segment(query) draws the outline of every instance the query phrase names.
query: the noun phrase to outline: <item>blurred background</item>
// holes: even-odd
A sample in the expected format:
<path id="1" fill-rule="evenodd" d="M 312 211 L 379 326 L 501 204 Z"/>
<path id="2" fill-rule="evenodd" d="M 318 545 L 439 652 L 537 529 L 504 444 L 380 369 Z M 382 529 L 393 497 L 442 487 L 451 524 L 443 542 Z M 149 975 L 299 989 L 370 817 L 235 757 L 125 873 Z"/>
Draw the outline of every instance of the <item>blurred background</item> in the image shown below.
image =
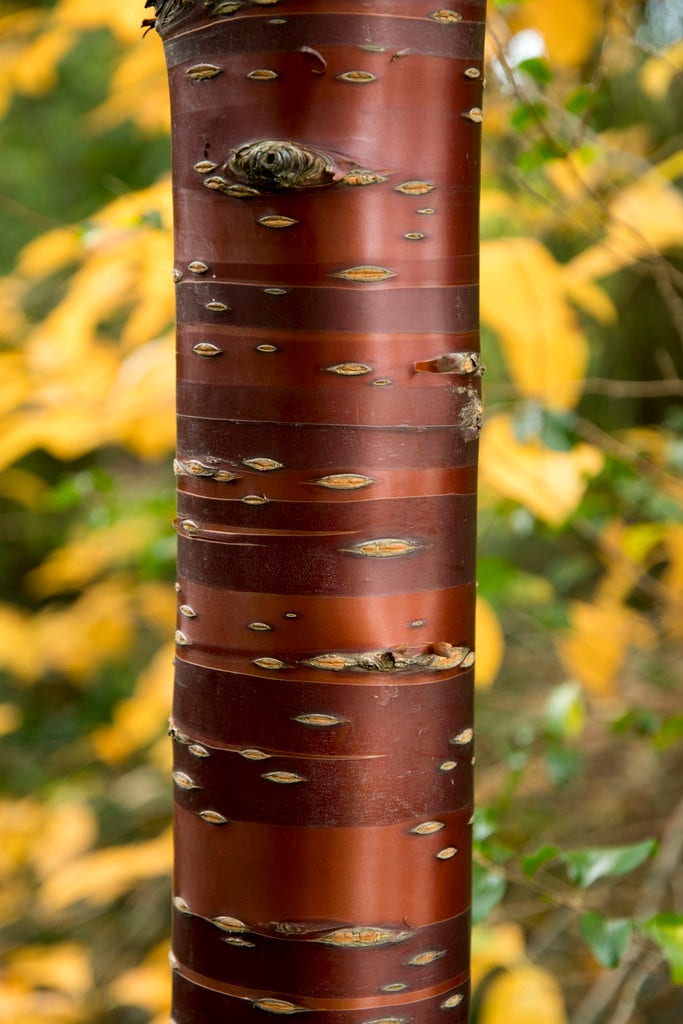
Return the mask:
<path id="1" fill-rule="evenodd" d="M 478 813 L 476 827 L 474 970 L 476 1024 L 679 1024 L 683 1017 L 683 716 L 681 672 L 683 653 L 683 213 L 683 3 L 679 0 L 490 1 L 482 211 L 482 309 L 487 417 L 482 435 L 478 637 Z M 170 747 L 165 735 L 171 692 L 174 617 L 173 308 L 168 106 L 161 44 L 141 31 L 142 0 L 3 1 L 0 17 L 0 552 L 0 951 L 0 1022 L 6 1024 L 161 1024 L 168 1019 Z"/>

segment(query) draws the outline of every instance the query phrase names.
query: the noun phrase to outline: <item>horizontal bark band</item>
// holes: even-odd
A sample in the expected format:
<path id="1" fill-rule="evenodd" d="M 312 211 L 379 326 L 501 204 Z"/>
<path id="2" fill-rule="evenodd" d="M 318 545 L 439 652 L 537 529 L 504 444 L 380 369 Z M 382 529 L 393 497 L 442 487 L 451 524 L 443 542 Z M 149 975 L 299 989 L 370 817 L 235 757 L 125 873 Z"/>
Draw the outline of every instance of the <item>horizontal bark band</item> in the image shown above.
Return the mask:
<path id="1" fill-rule="evenodd" d="M 271 483 L 278 478 L 275 472 L 264 478 L 264 474 L 248 473 L 247 478 L 237 482 L 234 489 L 235 497 L 218 499 L 178 492 L 178 515 L 181 523 L 188 519 L 198 527 L 197 535 L 221 541 L 223 529 L 235 529 L 248 532 L 255 529 L 281 534 L 288 534 L 294 521 L 300 533 L 365 533 L 388 529 L 397 533 L 406 522 L 416 523 L 438 521 L 461 525 L 464 505 L 467 510 L 475 499 L 473 494 L 448 494 L 355 501 L 349 494 L 345 503 L 325 501 L 326 489 L 317 487 L 321 501 L 272 501 Z M 270 504 L 252 506 L 244 503 L 244 496 L 255 493 L 268 496 Z"/>
<path id="2" fill-rule="evenodd" d="M 263 1018 L 274 1020 L 281 1014 L 304 1012 L 310 1024 L 375 1024 L 379 1021 L 408 1021 L 412 1024 L 464 1024 L 469 1018 L 468 1005 L 469 985 L 465 982 L 455 988 L 410 1005 L 409 1017 L 405 1016 L 406 1005 L 396 1002 L 382 1006 L 379 1014 L 371 1008 L 341 1010 L 333 1008 L 277 1010 L 267 1013 L 269 1006 L 267 999 L 277 997 L 264 994 L 261 1006 L 265 1011 Z M 228 1021 L 232 1024 L 253 1024 L 255 1004 L 259 997 L 257 993 L 250 999 L 220 991 L 218 987 L 207 988 L 204 976 L 184 977 L 180 966 L 174 973 L 173 985 L 174 1021 L 178 1024 L 193 1024 L 199 1019 Z M 447 999 L 455 1000 L 462 995 L 462 1001 L 444 1011 L 443 1006 Z"/>
<path id="3" fill-rule="evenodd" d="M 349 414 L 349 399 L 342 389 L 280 387 L 272 385 L 255 387 L 178 380 L 177 405 L 180 415 L 200 414 L 208 418 L 259 421 L 267 413 L 274 422 L 327 423 L 344 423 Z M 464 432 L 478 432 L 481 415 L 481 403 L 476 388 L 443 384 L 438 388 L 420 385 L 397 387 L 390 381 L 377 383 L 373 381 L 354 392 L 353 410 L 357 422 L 382 426 L 397 422 L 412 426 L 459 424 Z"/>
<path id="4" fill-rule="evenodd" d="M 204 308 L 202 322 L 180 324 L 178 334 L 178 356 L 197 362 L 193 346 L 205 339 L 211 341 L 222 348 L 240 379 L 256 372 L 261 383 L 265 375 L 289 373 L 294 384 L 304 381 L 334 381 L 341 371 L 337 369 L 353 363 L 369 367 L 365 372 L 356 371 L 362 377 L 373 371 L 379 376 L 395 376 L 403 372 L 406 380 L 414 378 L 416 362 L 434 359 L 445 353 L 479 351 L 479 332 L 455 334 L 393 334 L 376 331 L 358 334 L 315 331 L 289 331 L 270 327 L 254 328 L 234 327 L 231 322 L 231 308 Z M 269 365 L 271 360 L 283 364 L 276 369 Z M 449 379 L 467 374 L 448 373 Z M 349 373 L 348 380 L 358 379 Z"/>
<path id="5" fill-rule="evenodd" d="M 380 922 L 408 921 L 411 927 L 419 927 L 462 914 L 469 908 L 471 880 L 468 859 L 470 808 L 451 815 L 453 834 L 461 836 L 460 853 L 444 860 L 424 852 L 431 837 L 406 834 L 405 824 L 379 826 L 328 828 L 285 826 L 236 821 L 222 826 L 213 825 L 176 803 L 176 893 L 201 917 L 228 915 L 243 921 L 352 921 L 373 926 Z"/>
<path id="6" fill-rule="evenodd" d="M 269 528 L 288 512 L 288 506 L 299 508 L 302 503 L 327 505 L 384 501 L 390 499 L 405 499 L 453 494 L 471 494 L 476 491 L 477 475 L 476 465 L 450 469 L 377 470 L 356 465 L 355 472 L 329 473 L 329 469 L 316 472 L 282 469 L 268 477 L 268 494 L 272 504 L 262 506 L 259 522 Z M 206 500 L 206 507 L 214 507 L 217 523 L 224 515 L 234 515 L 233 523 L 244 526 L 253 520 L 242 519 L 240 512 L 227 511 L 261 484 L 257 474 L 235 460 L 212 458 L 208 463 L 180 451 L 177 468 L 179 492 L 179 514 L 193 516 L 194 501 Z M 220 511 L 221 503 L 226 503 L 226 510 Z M 235 479 L 226 479 L 222 474 L 227 474 Z"/>
<path id="7" fill-rule="evenodd" d="M 358 239 L 351 237 L 348 241 L 348 255 L 339 250 L 335 261 L 322 259 L 313 263 L 286 258 L 292 243 L 292 232 L 268 232 L 267 240 L 272 244 L 261 247 L 266 251 L 256 259 L 247 257 L 246 250 L 243 260 L 239 261 L 239 251 L 230 252 L 231 261 L 211 260 L 212 277 L 218 280 L 235 280 L 256 285 L 273 281 L 284 287 L 297 286 L 324 286 L 346 269 L 359 263 L 374 266 L 382 262 L 381 253 L 373 252 L 366 259 L 359 255 Z M 430 253 L 431 246 L 425 233 L 424 242 L 416 253 L 394 251 L 391 258 L 386 260 L 391 275 L 404 287 L 430 287 L 442 277 L 450 286 L 475 286 L 478 279 L 478 255 L 470 253 L 476 237 L 474 232 L 465 253 L 447 258 Z M 187 237 L 185 247 L 176 253 L 176 265 L 181 268 L 190 264 L 207 248 L 207 231 L 200 230 L 195 239 Z M 427 228 L 411 212 L 396 224 L 396 245 L 408 250 L 416 246 L 404 234 Z M 274 208 L 294 214 L 294 203 L 281 200 L 255 204 L 247 212 L 255 223 L 262 209 L 270 213 Z M 326 244 L 333 249 L 332 238 L 320 239 L 317 235 L 301 231 L 309 239 L 298 242 L 305 253 Z M 215 199 L 208 195 L 207 219 L 220 220 Z M 200 211 L 202 196 L 192 207 Z M 250 252 L 258 251 L 252 242 Z"/>
<path id="8" fill-rule="evenodd" d="M 469 913 L 418 930 L 406 928 L 403 923 L 393 933 L 407 937 L 389 944 L 359 948 L 339 948 L 334 946 L 334 931 L 343 931 L 338 922 L 316 932 L 314 928 L 302 935 L 277 934 L 273 928 L 268 935 L 248 927 L 243 931 L 228 933 L 206 919 L 193 917 L 191 913 L 174 911 L 174 952 L 182 968 L 239 988 L 281 992 L 294 1001 L 298 998 L 365 1001 L 369 1008 L 383 1008 L 396 1002 L 396 995 L 382 992 L 382 988 L 400 986 L 401 999 L 414 1001 L 433 994 L 430 989 L 455 975 L 469 959 Z M 425 951 L 443 953 L 418 972 L 410 960 L 424 955 Z"/>
<path id="9" fill-rule="evenodd" d="M 258 12 L 258 17 L 237 17 L 229 22 L 230 49 L 234 52 L 287 52 L 301 47 L 344 46 L 363 48 L 369 45 L 400 48 L 408 47 L 421 53 L 458 59 L 473 58 L 480 54 L 483 45 L 484 9 L 470 0 L 464 15 L 478 20 L 461 22 L 456 26 L 445 26 L 426 17 L 416 17 L 415 5 L 408 0 L 405 5 L 393 4 L 390 11 L 382 12 L 378 4 L 373 4 L 373 11 L 353 14 L 343 14 L 322 5 L 313 13 L 286 12 L 286 23 L 273 23 L 274 12 Z M 197 31 L 166 40 L 164 47 L 167 65 L 170 70 L 187 61 L 206 60 L 216 53 L 224 53 L 226 48 L 226 24 L 220 21 L 214 27 L 209 25 Z"/>
<path id="10" fill-rule="evenodd" d="M 257 327 L 267 323 L 269 327 L 290 330 L 341 332 L 430 333 L 463 333 L 476 331 L 478 327 L 478 289 L 475 285 L 409 288 L 383 285 L 335 287 L 331 286 L 310 287 L 300 286 L 288 288 L 284 294 L 267 294 L 264 286 L 208 280 L 199 282 L 183 279 L 177 288 L 177 318 L 180 323 L 205 322 L 205 303 L 215 300 L 232 307 L 230 322 L 236 326 Z"/>
<path id="11" fill-rule="evenodd" d="M 447 520 L 438 521 L 433 511 L 429 522 L 420 523 L 414 533 L 406 536 L 400 527 L 384 539 L 358 532 L 346 534 L 277 536 L 266 532 L 224 532 L 219 542 L 187 537 L 189 519 L 180 524 L 178 571 L 180 576 L 204 584 L 210 584 L 232 590 L 299 595 L 310 594 L 351 596 L 361 594 L 391 594 L 456 587 L 471 582 L 474 577 L 474 499 L 463 495 L 460 506 Z M 395 551 L 386 557 L 381 554 L 384 546 Z"/>
<path id="12" fill-rule="evenodd" d="M 249 332 L 207 319 L 202 323 L 180 325 L 178 333 L 178 374 L 179 378 L 212 383 L 230 383 L 237 380 L 244 386 L 291 385 L 300 387 L 362 389 L 376 379 L 390 379 L 399 387 L 418 382 L 421 388 L 438 388 L 450 383 L 464 384 L 478 369 L 478 359 L 469 363 L 470 373 L 418 373 L 415 363 L 431 360 L 458 350 L 440 335 L 374 336 L 350 343 L 345 336 L 310 337 L 304 341 L 287 336 L 282 340 L 275 331 L 260 331 L 255 340 L 253 330 Z M 477 334 L 454 336 L 467 354 L 478 351 Z M 215 345 L 212 356 L 202 355 L 201 345 Z"/>
<path id="13" fill-rule="evenodd" d="M 178 446 L 183 458 L 216 459 L 219 466 L 239 452 L 243 458 L 261 457 L 264 453 L 293 470 L 309 470 L 321 474 L 346 472 L 371 473 L 376 470 L 449 469 L 459 466 L 474 466 L 478 446 L 476 437 L 464 436 L 461 428 L 453 424 L 436 427 L 408 427 L 396 424 L 383 427 L 352 424 L 320 424 L 249 422 L 211 419 L 198 415 L 178 417 Z"/>
<path id="14" fill-rule="evenodd" d="M 443 759 L 451 756 L 452 749 L 444 745 L 442 757 L 417 754 L 409 742 L 389 754 L 360 757 L 328 758 L 320 756 L 303 757 L 280 753 L 253 760 L 241 751 L 205 747 L 199 757 L 185 743 L 174 743 L 174 778 L 178 779 L 176 802 L 197 815 L 211 814 L 212 827 L 229 829 L 232 819 L 270 824 L 326 828 L 394 825 L 405 821 L 406 813 L 431 820 L 435 815 L 448 826 L 435 836 L 420 836 L 420 854 L 432 859 L 444 848 L 462 849 L 466 839 L 447 823 L 452 811 L 472 804 L 471 748 L 448 773 L 440 768 Z M 404 832 L 414 842 L 408 826 Z"/>
<path id="15" fill-rule="evenodd" d="M 255 654 L 273 653 L 274 644 L 288 655 L 297 656 L 306 651 L 337 645 L 339 650 L 359 651 L 419 644 L 425 646 L 440 641 L 473 647 L 475 583 L 439 590 L 419 590 L 406 594 L 340 596 L 336 595 L 318 596 L 275 594 L 264 592 L 232 591 L 209 583 L 204 585 L 182 577 L 177 584 L 179 604 L 190 609 L 191 622 L 201 629 L 203 619 L 211 620 L 207 626 L 215 640 L 230 650 L 244 651 L 247 636 Z M 250 630 L 249 625 L 255 621 L 268 625 L 267 633 Z M 324 674 L 325 683 L 337 677 L 329 672 Z M 200 639 L 204 633 L 193 631 L 192 635 Z M 189 620 L 185 618 L 184 626 L 189 629 Z"/>
<path id="16" fill-rule="evenodd" d="M 306 682 L 285 677 L 273 685 L 272 679 L 208 668 L 178 658 L 173 713 L 174 728 L 191 743 L 206 745 L 227 745 L 240 750 L 290 751 L 305 756 L 339 757 L 376 754 L 383 755 L 409 748 L 423 757 L 433 755 L 437 767 L 471 759 L 472 748 L 465 731 L 472 728 L 473 699 L 470 673 L 420 683 L 393 685 L 373 676 L 355 683 L 337 681 L 333 673 L 326 682 Z M 309 724 L 311 714 L 339 720 L 339 724 L 324 726 Z M 270 710 L 267 719 L 263 713 L 264 706 Z"/>
<path id="17" fill-rule="evenodd" d="M 440 283 L 462 286 L 476 284 L 478 268 L 478 208 L 468 187 L 454 188 L 444 184 L 428 185 L 429 195 L 408 197 L 397 190 L 406 177 L 393 171 L 384 183 L 363 189 L 339 186 L 306 193 L 289 192 L 241 200 L 227 197 L 204 186 L 211 176 L 202 177 L 191 169 L 195 153 L 187 153 L 188 172 L 184 202 L 192 201 L 192 219 L 176 252 L 176 268 L 188 275 L 190 263 L 199 258 L 209 266 L 212 279 L 258 283 L 276 281 L 284 285 L 333 285 L 336 273 L 363 263 L 383 266 L 396 276 L 387 280 L 403 287 L 427 286 Z M 220 259 L 216 256 L 218 236 L 222 232 L 236 239 Z M 375 233 L 369 233 L 368 224 L 384 227 L 388 237 L 379 248 Z M 268 229 L 268 217 L 290 218 L 289 226 L 282 225 L 279 230 Z"/>

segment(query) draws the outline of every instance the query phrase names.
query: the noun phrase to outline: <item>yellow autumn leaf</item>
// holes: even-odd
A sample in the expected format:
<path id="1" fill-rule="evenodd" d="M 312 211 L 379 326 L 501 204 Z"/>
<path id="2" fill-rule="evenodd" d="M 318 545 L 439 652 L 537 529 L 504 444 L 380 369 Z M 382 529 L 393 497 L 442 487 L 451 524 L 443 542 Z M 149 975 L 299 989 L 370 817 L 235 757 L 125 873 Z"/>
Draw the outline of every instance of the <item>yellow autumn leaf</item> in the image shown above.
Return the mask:
<path id="1" fill-rule="evenodd" d="M 173 763 L 173 753 L 172 746 L 168 741 L 168 736 L 164 735 L 157 740 L 149 749 L 147 756 L 147 762 L 161 772 L 167 774 L 172 771 Z"/>
<path id="2" fill-rule="evenodd" d="M 16 920 L 26 919 L 28 905 L 35 899 L 35 873 L 42 877 L 43 868 L 53 864 L 57 866 L 85 852 L 93 841 L 96 830 L 93 814 L 82 802 L 75 800 L 55 803 L 43 802 L 33 799 L 0 799 L 0 876 L 4 880 L 0 890 L 0 918 L 5 926 Z M 4 1019 L 0 1011 L 0 1022 Z"/>
<path id="3" fill-rule="evenodd" d="M 683 525 L 671 523 L 667 525 L 664 547 L 667 558 L 667 564 L 661 578 L 661 583 L 667 590 L 669 599 L 664 609 L 663 618 L 665 628 L 669 636 L 678 641 L 683 640 Z"/>
<path id="4" fill-rule="evenodd" d="M 648 561 L 652 558 L 659 561 L 659 546 L 667 535 L 670 524 L 654 522 L 636 523 L 629 525 L 619 520 L 614 520 L 603 528 L 600 537 L 600 554 L 606 568 L 594 591 L 593 600 L 596 605 L 616 605 L 626 601 L 637 583 L 640 575 L 648 570 Z"/>
<path id="5" fill-rule="evenodd" d="M 488 187 L 483 182 L 481 197 L 480 209 L 482 220 L 488 218 L 514 218 L 517 209 L 515 200 L 510 193 L 498 188 Z"/>
<path id="6" fill-rule="evenodd" d="M 138 883 L 170 872 L 172 863 L 172 838 L 170 828 L 154 839 L 101 849 L 74 861 L 50 875 L 38 891 L 37 902 L 40 910 L 49 915 L 58 914 L 71 905 L 82 901 L 98 906 L 105 905 L 133 888 Z"/>
<path id="7" fill-rule="evenodd" d="M 554 66 L 562 68 L 573 68 L 585 61 L 602 36 L 603 28 L 603 6 L 600 0 L 572 0 L 570 13 L 565 5 L 555 0 L 526 0 L 526 2 L 516 5 L 509 19 L 512 30 L 534 29 L 541 33 L 544 39 L 550 61 Z"/>
<path id="8" fill-rule="evenodd" d="M 44 806 L 36 800 L 26 798 L 21 800 L 0 799 L 0 873 L 4 879 L 26 864 L 36 837 L 40 832 L 45 811 Z"/>
<path id="9" fill-rule="evenodd" d="M 557 649 L 567 673 L 581 684 L 593 697 L 602 698 L 613 696 L 618 686 L 619 675 L 630 648 L 650 648 L 656 643 L 656 633 L 643 617 L 632 609 L 618 603 L 592 604 L 574 601 L 569 608 L 569 632 L 557 641 Z"/>
<path id="10" fill-rule="evenodd" d="M 89 806 L 82 800 L 71 799 L 45 806 L 39 831 L 34 837 L 34 842 L 28 852 L 27 858 L 39 878 L 44 880 L 48 876 L 91 849 L 97 839 L 98 827 L 95 815 Z"/>
<path id="11" fill-rule="evenodd" d="M 28 41 L 21 49 L 11 67 L 14 90 L 25 95 L 34 97 L 41 96 L 53 89 L 57 83 L 57 71 L 60 61 L 75 43 L 74 34 L 65 27 L 53 26 L 38 34 L 34 40 Z"/>
<path id="12" fill-rule="evenodd" d="M 100 6 L 94 5 L 88 0 L 59 0 L 54 10 L 53 17 L 56 23 L 78 31 L 97 31 L 107 27 L 122 43 L 134 43 L 140 39 L 140 10 L 138 0 L 119 0 L 115 3 L 108 3 Z"/>
<path id="13" fill-rule="evenodd" d="M 170 114 L 166 71 L 162 47 L 150 46 L 148 40 L 141 40 L 124 53 L 109 83 L 109 94 L 106 100 L 88 115 L 88 123 L 97 131 L 105 131 L 131 120 L 141 129 L 150 135 L 170 132 Z"/>
<path id="14" fill-rule="evenodd" d="M 42 478 L 28 470 L 17 467 L 11 467 L 0 474 L 0 495 L 29 509 L 36 509 L 40 507 L 48 489 L 48 485 Z"/>
<path id="15" fill-rule="evenodd" d="M 64 609 L 49 607 L 35 615 L 31 623 L 36 643 L 46 670 L 53 670 L 70 678 L 73 682 L 84 683 L 103 665 L 116 660 L 128 651 L 133 638 L 135 622 L 132 604 L 133 598 L 129 581 L 112 577 L 88 588 L 80 598 Z"/>
<path id="16" fill-rule="evenodd" d="M 472 931 L 472 951 L 471 972 L 472 988 L 476 989 L 483 979 L 495 968 L 509 967 L 522 961 L 525 953 L 525 942 L 524 933 L 520 926 L 511 922 L 506 922 L 496 925 L 475 925 Z"/>
<path id="17" fill-rule="evenodd" d="M 122 1005 L 141 1006 L 151 1014 L 158 1013 L 166 1013 L 170 1012 L 171 994 L 170 974 L 168 966 L 169 943 L 165 941 L 153 949 L 140 966 L 127 971 L 116 979 L 109 988 L 115 1003 Z"/>
<path id="18" fill-rule="evenodd" d="M 124 326 L 121 335 L 121 342 L 125 348 L 130 349 L 140 346 L 156 338 L 174 324 L 174 297 L 171 276 L 165 272 L 172 263 L 173 255 L 172 233 L 160 230 L 148 230 L 140 233 L 136 245 L 136 260 L 137 266 L 135 286 L 136 301 Z"/>
<path id="19" fill-rule="evenodd" d="M 618 315 L 616 307 L 606 292 L 591 281 L 573 275 L 571 264 L 565 269 L 564 279 L 567 295 L 572 302 L 599 323 L 604 324 L 614 323 Z"/>
<path id="20" fill-rule="evenodd" d="M 108 396 L 112 433 L 118 442 L 145 459 L 156 459 L 173 450 L 175 439 L 175 423 L 174 345 L 173 334 L 153 341 L 129 354 L 122 363 Z"/>
<path id="21" fill-rule="evenodd" d="M 134 594 L 129 580 L 113 577 L 89 587 L 78 599 L 68 606 L 48 605 L 33 615 L 7 604 L 0 605 L 0 631 L 9 630 L 4 635 L 12 637 L 12 643 L 0 644 L 0 665 L 19 682 L 32 683 L 53 671 L 67 676 L 75 682 L 83 683 L 102 665 L 117 659 L 128 650 L 134 633 Z"/>
<path id="22" fill-rule="evenodd" d="M 156 653 L 150 664 L 138 679 L 132 696 L 118 704 L 114 710 L 112 724 L 95 729 L 92 739 L 97 755 L 108 764 L 116 765 L 158 736 L 165 726 L 172 698 L 174 643 L 169 643 Z"/>
<path id="23" fill-rule="evenodd" d="M 135 589 L 135 601 L 141 620 L 163 636 L 169 636 L 175 624 L 177 612 L 177 595 L 173 587 L 166 582 L 148 581 L 137 585 Z M 174 535 L 170 522 L 168 528 L 169 536 Z"/>
<path id="24" fill-rule="evenodd" d="M 476 606 L 476 661 L 475 678 L 476 686 L 483 689 L 491 686 L 502 664 L 505 646 L 504 635 L 498 619 L 489 603 L 481 597 L 477 597 Z"/>
<path id="25" fill-rule="evenodd" d="M 604 278 L 622 268 L 643 258 L 647 258 L 683 244 L 683 194 L 668 180 L 669 168 L 665 166 L 649 172 L 618 193 L 609 205 L 607 213 L 607 227 L 603 240 L 579 253 L 566 267 L 575 279 L 592 280 Z"/>
<path id="26" fill-rule="evenodd" d="M 10 105 L 15 92 L 15 81 L 14 74 L 16 62 L 21 60 L 22 53 L 27 43 L 33 36 L 41 22 L 41 15 L 35 10 L 24 10 L 0 15 L 0 117 L 4 116 Z"/>
<path id="27" fill-rule="evenodd" d="M 31 367 L 36 373 L 66 376 L 72 389 L 78 383 L 78 374 L 85 375 L 91 371 L 95 357 L 102 355 L 93 345 L 100 336 L 99 328 L 118 312 L 128 308 L 135 293 L 134 267 L 122 244 L 101 245 L 70 278 L 68 287 L 61 301 L 27 337 L 26 348 Z M 101 337 L 107 339 L 103 331 Z"/>
<path id="28" fill-rule="evenodd" d="M 587 364 L 588 346 L 569 301 L 569 289 L 564 269 L 542 244 L 531 238 L 505 238 L 482 243 L 481 255 L 481 312 L 483 321 L 496 332 L 516 388 L 523 397 L 537 399 L 554 410 L 567 410 L 578 402 Z"/>
<path id="29" fill-rule="evenodd" d="M 521 503 L 535 516 L 552 525 L 559 526 L 573 513 L 586 491 L 588 479 L 600 472 L 604 459 L 598 450 L 587 444 L 579 444 L 569 451 L 557 451 L 546 448 L 538 438 L 520 443 L 515 436 L 512 418 L 505 413 L 489 418 L 482 432 L 480 461 L 482 482 L 505 497 Z"/>
<path id="30" fill-rule="evenodd" d="M 27 575 L 26 582 L 32 593 L 43 597 L 70 590 L 77 590 L 98 577 L 105 571 L 127 565 L 136 560 L 140 554 L 157 537 L 159 524 L 152 516 L 136 515 L 98 529 L 90 529 L 81 536 L 52 551 L 40 566 Z"/>
<path id="31" fill-rule="evenodd" d="M 3 442 L 0 454 L 0 470 L 31 452 L 41 448 L 63 461 L 70 461 L 78 458 L 111 440 L 105 424 L 99 420 L 103 408 L 99 402 L 86 402 L 79 407 L 67 404 L 63 407 L 42 407 L 37 401 L 36 406 L 6 416 L 2 422 Z M 67 401 L 74 398 L 66 393 Z"/>
<path id="32" fill-rule="evenodd" d="M 653 56 L 645 62 L 640 70 L 638 78 L 641 88 L 652 99 L 661 101 L 665 100 L 671 85 L 683 70 L 683 40 L 679 40 L 672 45 L 663 49 L 660 53 Z"/>
<path id="33" fill-rule="evenodd" d="M 20 354 L 15 352 L 2 352 L 0 356 L 0 415 L 10 412 L 19 406 L 30 397 L 30 382 L 25 371 L 25 365 L 24 360 Z"/>
<path id="34" fill-rule="evenodd" d="M 40 235 L 21 249 L 15 268 L 15 273 L 21 277 L 36 278 L 50 275 L 70 264 L 79 261 L 83 254 L 82 238 L 74 227 L 58 227 Z"/>
<path id="35" fill-rule="evenodd" d="M 567 1024 L 568 1020 L 560 988 L 552 975 L 541 967 L 529 964 L 522 964 L 493 978 L 485 993 L 478 1020 L 480 1024 Z"/>
<path id="36" fill-rule="evenodd" d="M 0 643 L 0 667 L 19 681 L 28 681 L 38 677 L 43 667 L 41 656 L 33 641 L 30 615 L 23 609 L 5 603 L 0 605 L 0 637 L 11 638 L 11 642 Z"/>
<path id="37" fill-rule="evenodd" d="M 17 730 L 21 726 L 23 719 L 23 715 L 20 708 L 15 704 L 4 702 L 0 704 L 0 737 L 7 735 Z"/>
<path id="38" fill-rule="evenodd" d="M 0 283 L 0 340 L 14 346 L 17 340 L 25 326 L 25 317 L 21 306 L 23 289 L 21 283 L 12 278 L 1 278 Z"/>
<path id="39" fill-rule="evenodd" d="M 42 16 L 37 10 L 23 9 L 0 15 L 0 44 L 13 43 L 22 36 L 33 33 L 40 25 L 42 21 Z"/>
<path id="40" fill-rule="evenodd" d="M 76 1024 L 85 1024 L 89 1019 L 83 1006 L 78 1005 L 72 996 L 65 993 L 40 989 L 30 989 L 23 983 L 17 980 L 9 982 L 0 978 L 0 1024 Z"/>
<path id="41" fill-rule="evenodd" d="M 53 945 L 38 945 L 24 946 L 11 952 L 7 959 L 6 979 L 11 982 L 18 981 L 31 988 L 50 989 L 77 997 L 85 995 L 93 984 L 93 975 L 89 951 L 85 947 L 73 942 L 65 942 Z"/>

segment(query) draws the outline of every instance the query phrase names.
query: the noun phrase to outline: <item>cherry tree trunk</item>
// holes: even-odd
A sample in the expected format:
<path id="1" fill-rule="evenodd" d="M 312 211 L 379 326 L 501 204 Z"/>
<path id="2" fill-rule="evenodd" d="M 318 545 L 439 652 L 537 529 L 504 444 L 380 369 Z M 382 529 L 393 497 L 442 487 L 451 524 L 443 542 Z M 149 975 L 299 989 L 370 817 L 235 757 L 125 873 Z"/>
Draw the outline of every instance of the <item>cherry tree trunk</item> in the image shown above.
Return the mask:
<path id="1" fill-rule="evenodd" d="M 172 733 L 175 751 L 174 1021 L 178 1024 L 247 1023 L 257 1018 L 307 1014 L 311 1024 L 458 1024 L 468 1019 L 476 458 L 480 415 L 477 294 L 479 157 L 485 0 L 456 0 L 452 10 L 416 0 L 157 0 L 154 22 L 164 41 L 172 100 L 178 342 L 179 622 Z"/>

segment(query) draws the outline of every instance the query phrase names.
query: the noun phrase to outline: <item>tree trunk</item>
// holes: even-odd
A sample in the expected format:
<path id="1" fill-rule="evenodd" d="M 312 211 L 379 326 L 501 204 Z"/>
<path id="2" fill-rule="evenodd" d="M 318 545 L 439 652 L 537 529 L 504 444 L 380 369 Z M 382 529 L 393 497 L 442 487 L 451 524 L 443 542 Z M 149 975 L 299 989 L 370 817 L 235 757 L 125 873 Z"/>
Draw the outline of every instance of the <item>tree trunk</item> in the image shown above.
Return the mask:
<path id="1" fill-rule="evenodd" d="M 252 1021 L 254 1008 L 273 1016 L 309 1012 L 312 1024 L 456 1024 L 468 1019 L 476 454 L 480 418 L 477 291 L 478 189 L 485 0 L 457 0 L 457 11 L 418 0 L 156 0 L 156 22 L 165 46 L 171 86 L 178 330 L 179 626 L 173 722 L 177 832 L 174 913 L 174 1019 L 178 1024 Z"/>

